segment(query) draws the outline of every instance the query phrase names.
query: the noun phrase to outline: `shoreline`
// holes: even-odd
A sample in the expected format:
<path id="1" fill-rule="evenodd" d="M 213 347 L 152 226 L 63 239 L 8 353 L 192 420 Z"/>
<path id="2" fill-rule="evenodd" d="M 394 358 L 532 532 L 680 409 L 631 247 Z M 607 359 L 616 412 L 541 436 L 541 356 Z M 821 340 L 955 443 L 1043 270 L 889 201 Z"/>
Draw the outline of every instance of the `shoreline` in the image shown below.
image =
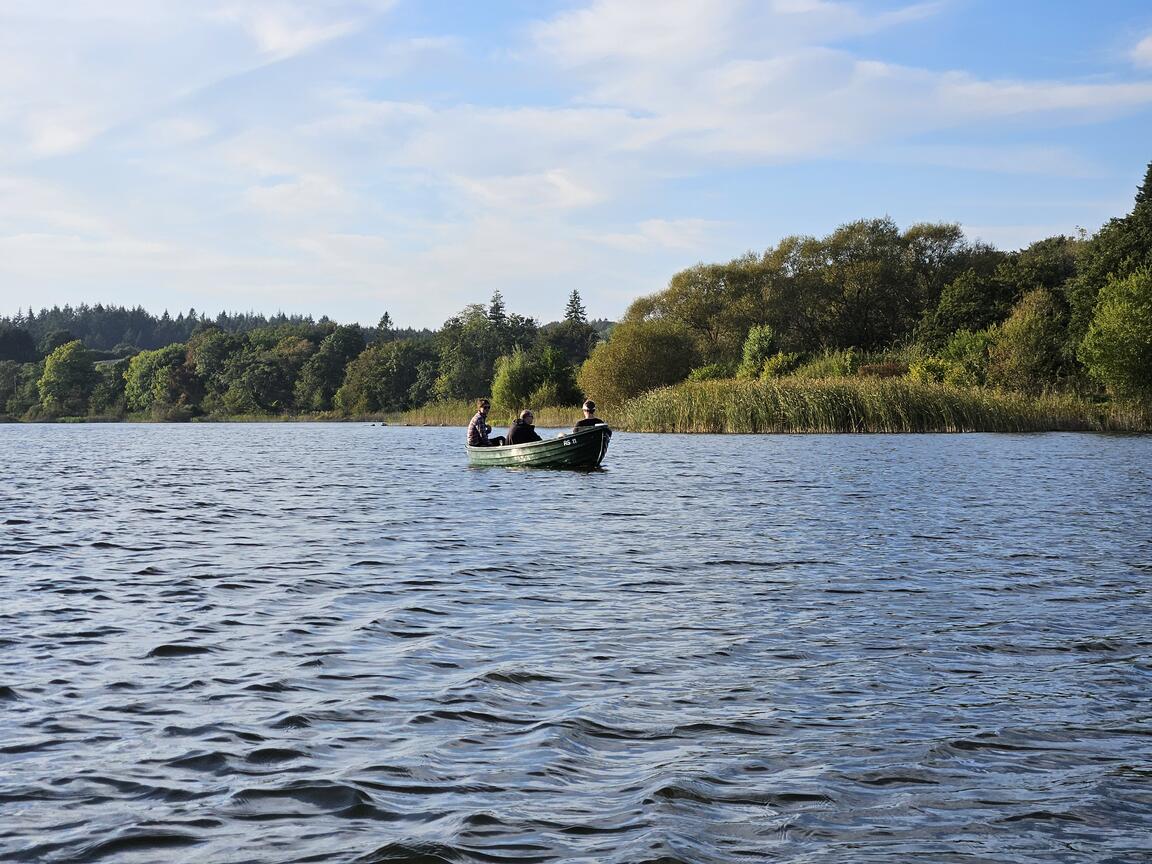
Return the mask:
<path id="1" fill-rule="evenodd" d="M 1152 434 L 1152 409 L 1093 401 L 1067 392 L 1037 396 L 980 388 L 963 388 L 897 379 L 857 378 L 798 379 L 782 378 L 768 381 L 730 379 L 683 383 L 650 391 L 617 406 L 604 406 L 602 413 L 613 429 L 624 432 L 700 434 L 939 434 L 993 432 L 1109 432 L 1135 434 Z M 475 409 L 468 401 L 431 404 L 402 412 L 383 412 L 346 416 L 328 412 L 270 415 L 261 414 L 192 416 L 180 410 L 157 415 L 39 417 L 26 419 L 0 414 L 0 423 L 82 424 L 87 423 L 361 423 L 413 427 L 466 427 Z M 543 429 L 568 429 L 578 420 L 578 408 L 553 406 L 536 409 L 537 426 Z M 496 429 L 510 426 L 515 410 L 495 409 L 489 423 Z"/>

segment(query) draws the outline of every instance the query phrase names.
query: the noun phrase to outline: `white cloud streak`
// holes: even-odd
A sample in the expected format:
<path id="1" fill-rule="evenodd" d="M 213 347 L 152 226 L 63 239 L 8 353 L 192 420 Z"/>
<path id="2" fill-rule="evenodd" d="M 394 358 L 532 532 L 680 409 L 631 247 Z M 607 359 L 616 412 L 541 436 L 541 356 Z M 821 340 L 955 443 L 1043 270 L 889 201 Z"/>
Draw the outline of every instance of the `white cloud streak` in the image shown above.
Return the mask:
<path id="1" fill-rule="evenodd" d="M 1142 39 L 1132 50 L 1131 55 L 1131 59 L 1137 66 L 1145 68 L 1152 68 L 1152 33 Z"/>
<path id="2" fill-rule="evenodd" d="M 681 202 L 674 219 L 655 200 L 668 181 L 703 177 L 717 170 L 805 163 L 824 157 L 944 166 L 1016 176 L 1040 173 L 1091 176 L 1092 161 L 1058 143 L 1007 144 L 997 140 L 1007 131 L 1095 123 L 1152 106 L 1152 82 L 1139 77 L 1126 81 L 996 80 L 973 70 L 931 71 L 861 55 L 853 39 L 913 25 L 941 12 L 941 3 L 910 4 L 876 14 L 860 4 L 827 0 L 596 0 L 526 28 L 528 49 L 504 52 L 519 64 L 510 76 L 548 90 L 484 90 L 492 51 L 452 32 L 402 38 L 382 32 L 393 0 L 216 0 L 196 5 L 167 0 L 60 1 L 11 0 L 0 9 L 0 310 L 24 303 L 8 285 L 30 286 L 42 297 L 67 284 L 94 302 L 93 289 L 108 286 L 133 297 L 166 285 L 177 295 L 301 302 L 305 311 L 352 314 L 368 322 L 387 307 L 398 320 L 430 325 L 499 286 L 515 309 L 555 316 L 541 285 L 563 299 L 572 287 L 613 301 L 658 288 L 672 271 L 709 255 L 724 255 L 724 225 Z M 1151 36 L 1132 50 L 1133 63 L 1152 66 Z"/>

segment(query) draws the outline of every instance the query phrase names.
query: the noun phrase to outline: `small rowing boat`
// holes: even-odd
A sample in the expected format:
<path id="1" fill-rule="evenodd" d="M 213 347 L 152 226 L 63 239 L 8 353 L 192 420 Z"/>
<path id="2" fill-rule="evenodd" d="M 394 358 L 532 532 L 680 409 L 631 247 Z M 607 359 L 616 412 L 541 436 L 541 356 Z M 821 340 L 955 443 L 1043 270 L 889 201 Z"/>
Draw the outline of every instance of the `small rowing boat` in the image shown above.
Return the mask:
<path id="1" fill-rule="evenodd" d="M 607 450 L 612 432 L 606 424 L 600 424 L 554 438 L 529 443 L 494 447 L 479 447 L 467 446 L 469 465 L 475 467 L 522 467 L 590 470 L 599 467 Z"/>

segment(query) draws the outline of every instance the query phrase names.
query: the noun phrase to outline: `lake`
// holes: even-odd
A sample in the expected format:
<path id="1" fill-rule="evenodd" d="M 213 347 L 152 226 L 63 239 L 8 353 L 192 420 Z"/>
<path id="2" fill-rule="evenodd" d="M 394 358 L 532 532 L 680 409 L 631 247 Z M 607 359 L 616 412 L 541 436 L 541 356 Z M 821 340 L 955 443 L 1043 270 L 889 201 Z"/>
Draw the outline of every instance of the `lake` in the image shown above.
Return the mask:
<path id="1" fill-rule="evenodd" d="M 690 436 L 616 434 L 600 473 L 467 468 L 461 429 L 383 427 L 366 424 L 0 425 L 0 860 L 45 862 L 997 862 L 1148 862 L 1152 851 L 1152 437 L 1088 435 Z"/>

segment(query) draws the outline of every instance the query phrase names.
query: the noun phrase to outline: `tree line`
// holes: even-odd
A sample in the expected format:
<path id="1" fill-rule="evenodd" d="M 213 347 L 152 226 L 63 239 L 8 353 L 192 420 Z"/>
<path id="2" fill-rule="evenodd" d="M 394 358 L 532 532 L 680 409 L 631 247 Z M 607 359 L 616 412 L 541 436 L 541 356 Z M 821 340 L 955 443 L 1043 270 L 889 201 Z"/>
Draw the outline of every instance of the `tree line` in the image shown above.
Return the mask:
<path id="1" fill-rule="evenodd" d="M 1051 236 L 1013 253 L 967 239 L 957 224 L 918 224 L 901 231 L 890 218 L 863 220 L 844 225 L 826 237 L 791 236 L 760 254 L 750 253 L 723 264 L 699 264 L 674 275 L 665 291 L 633 301 L 607 343 L 596 348 L 580 372 L 580 385 L 606 402 L 622 402 L 652 389 L 690 379 L 875 376 L 905 377 L 963 387 L 989 387 L 1032 395 L 1062 392 L 1152 407 L 1152 167 L 1150 163 L 1130 214 L 1109 220 L 1094 236 Z"/>
<path id="2" fill-rule="evenodd" d="M 749 253 L 725 263 L 694 265 L 674 275 L 664 290 L 633 302 L 620 322 L 589 321 L 578 291 L 571 292 L 563 319 L 546 325 L 508 310 L 499 291 L 486 304 L 470 304 L 436 330 L 396 329 L 387 313 L 374 328 L 299 317 L 184 313 L 156 318 L 141 310 L 99 306 L 43 310 L 0 320 L 0 414 L 28 419 L 74 416 L 185 418 L 203 415 L 337 414 L 351 416 L 401 411 L 436 401 L 469 400 L 487 394 L 503 409 L 575 405 L 587 394 L 608 405 L 687 380 L 859 377 L 901 377 L 962 388 L 992 388 L 1032 395 L 1063 392 L 1152 408 L 1152 163 L 1129 213 L 1111 220 L 1092 236 L 1053 236 L 1011 253 L 967 238 L 957 224 L 918 224 L 902 230 L 889 218 L 852 221 L 824 237 L 790 236 L 761 253 Z"/>
<path id="3" fill-rule="evenodd" d="M 0 415 L 33 420 L 61 417 L 188 419 L 198 416 L 337 414 L 348 416 L 401 411 L 435 400 L 461 400 L 491 393 L 499 403 L 510 408 L 523 404 L 577 404 L 581 398 L 575 373 L 612 324 L 605 320 L 590 322 L 578 291 L 571 293 L 563 320 L 541 326 L 535 319 L 509 312 L 498 290 L 487 304 L 471 304 L 435 331 L 396 328 L 387 312 L 376 326 L 342 325 L 325 318 L 222 314 L 213 319 L 194 313 L 155 317 L 142 310 L 100 306 L 43 310 L 0 320 Z M 187 333 L 182 339 L 149 349 L 124 342 L 126 333 L 147 334 L 145 342 L 167 332 Z"/>

